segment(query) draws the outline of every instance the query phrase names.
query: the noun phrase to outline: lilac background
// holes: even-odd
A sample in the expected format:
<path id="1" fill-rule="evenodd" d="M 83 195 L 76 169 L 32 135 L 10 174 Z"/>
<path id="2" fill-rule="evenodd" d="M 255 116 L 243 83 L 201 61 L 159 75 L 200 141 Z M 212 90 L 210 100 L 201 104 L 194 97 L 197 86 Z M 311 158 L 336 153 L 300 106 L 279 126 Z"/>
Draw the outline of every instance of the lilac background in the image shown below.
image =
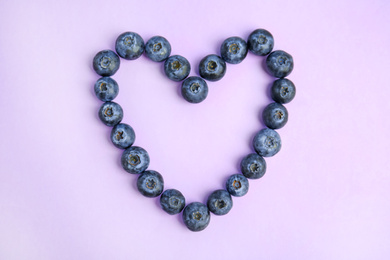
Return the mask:
<path id="1" fill-rule="evenodd" d="M 1 85 L 0 108 L 2 112 L 0 158 L 0 259 L 212 259 L 390 259 L 389 151 L 390 146 L 389 98 L 390 39 L 389 20 L 390 2 L 386 0 L 306 1 L 134 1 L 0 1 L 0 57 Z M 268 171 L 262 179 L 250 182 L 250 191 L 245 197 L 235 198 L 232 212 L 222 217 L 212 215 L 209 227 L 200 233 L 189 232 L 181 222 L 181 216 L 170 216 L 159 209 L 158 200 L 143 197 L 135 188 L 136 176 L 128 174 L 119 166 L 121 151 L 113 146 L 108 139 L 110 129 L 101 123 L 96 114 L 101 103 L 93 94 L 93 84 L 98 78 L 91 66 L 92 57 L 101 49 L 113 49 L 116 36 L 125 31 L 136 31 L 146 40 L 155 35 L 162 35 L 170 41 L 174 54 L 184 55 L 192 64 L 191 75 L 196 75 L 198 61 L 207 54 L 217 53 L 221 43 L 226 37 L 237 36 L 245 38 L 256 28 L 265 28 L 275 36 L 275 49 L 282 49 L 294 55 L 295 69 L 289 77 L 297 86 L 297 98 L 286 106 L 290 114 L 289 123 L 279 131 L 283 141 L 283 149 L 275 157 L 267 159 Z M 260 118 L 261 111 L 271 100 L 268 93 L 272 78 L 265 73 L 261 65 L 262 58 L 249 54 L 241 65 L 228 65 L 226 77 L 210 85 L 209 97 L 199 105 L 189 104 L 180 97 L 178 84 L 167 79 L 162 71 L 162 65 L 150 61 L 144 56 L 135 61 L 122 61 L 120 71 L 113 77 L 120 85 L 120 94 L 116 100 L 126 112 L 123 121 L 132 125 L 136 132 L 136 144 L 145 148 L 151 156 L 150 168 L 163 174 L 166 188 L 176 188 L 182 191 L 188 202 L 205 201 L 209 193 L 222 187 L 227 177 L 237 172 L 241 158 L 252 151 L 250 143 L 254 134 L 263 127 Z"/>

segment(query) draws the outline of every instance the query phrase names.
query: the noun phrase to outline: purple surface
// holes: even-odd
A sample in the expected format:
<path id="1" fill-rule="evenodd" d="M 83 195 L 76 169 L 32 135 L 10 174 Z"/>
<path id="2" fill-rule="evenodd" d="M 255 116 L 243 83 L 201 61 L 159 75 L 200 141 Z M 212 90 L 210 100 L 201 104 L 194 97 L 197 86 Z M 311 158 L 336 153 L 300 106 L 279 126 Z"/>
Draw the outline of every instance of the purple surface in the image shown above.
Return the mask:
<path id="1" fill-rule="evenodd" d="M 390 67 L 389 1 L 183 1 L 0 1 L 0 58 L 1 84 L 0 107 L 2 112 L 0 158 L 0 259 L 212 259 L 390 259 L 389 151 L 390 147 L 389 96 L 388 72 Z M 293 55 L 296 67 L 289 77 L 297 86 L 297 96 L 287 107 L 290 117 L 286 126 L 279 130 L 283 144 L 281 152 L 267 161 L 268 171 L 262 179 L 251 181 L 248 194 L 241 198 L 234 198 L 234 207 L 227 216 L 211 216 L 210 226 L 200 234 L 188 231 L 178 216 L 171 216 L 159 209 L 158 200 L 143 197 L 136 189 L 137 176 L 126 173 L 120 166 L 120 151 L 109 142 L 109 129 L 98 120 L 97 111 L 101 103 L 93 94 L 93 84 L 98 78 L 91 66 L 92 57 L 101 49 L 114 49 L 115 38 L 124 31 L 138 32 L 146 40 L 155 35 L 162 35 L 170 41 L 173 53 L 187 57 L 192 66 L 191 75 L 197 75 L 197 63 L 206 55 L 219 52 L 219 47 L 223 40 L 231 36 L 246 38 L 256 28 L 265 28 L 275 36 L 275 49 L 282 49 Z M 165 177 L 165 188 L 177 188 L 186 196 L 187 202 L 204 201 L 211 192 L 222 187 L 228 176 L 238 172 L 240 159 L 252 151 L 250 143 L 254 134 L 263 127 L 260 117 L 262 109 L 271 101 L 268 92 L 273 79 L 264 72 L 261 63 L 263 58 L 249 54 L 241 65 L 228 65 L 226 75 L 221 81 L 209 83 L 209 95 L 204 102 L 196 105 L 187 103 L 179 94 L 179 83 L 168 80 L 163 73 L 162 64 L 154 63 L 143 56 L 135 61 L 122 61 L 120 70 L 113 78 L 119 83 L 120 93 L 116 100 L 124 109 L 124 122 L 130 124 L 136 132 L 136 144 L 145 148 L 151 156 L 150 169 L 157 170 Z"/>

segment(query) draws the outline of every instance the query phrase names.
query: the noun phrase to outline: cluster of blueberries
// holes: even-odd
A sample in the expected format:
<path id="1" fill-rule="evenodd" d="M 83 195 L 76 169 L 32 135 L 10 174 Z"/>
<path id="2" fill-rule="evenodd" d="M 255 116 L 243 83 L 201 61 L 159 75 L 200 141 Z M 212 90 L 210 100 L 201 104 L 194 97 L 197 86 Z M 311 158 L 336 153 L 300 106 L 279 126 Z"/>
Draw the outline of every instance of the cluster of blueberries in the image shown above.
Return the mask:
<path id="1" fill-rule="evenodd" d="M 116 53 L 110 50 L 104 50 L 97 53 L 93 60 L 93 68 L 101 77 L 94 85 L 95 94 L 103 103 L 99 110 L 99 117 L 105 125 L 113 127 L 110 136 L 112 142 L 117 148 L 124 149 L 121 159 L 121 164 L 126 171 L 132 174 L 140 174 L 137 181 L 137 187 L 140 193 L 147 197 L 160 197 L 160 204 L 163 210 L 172 215 L 182 212 L 183 221 L 190 231 L 200 231 L 206 228 L 210 221 L 210 211 L 216 215 L 225 215 L 231 210 L 233 203 L 231 196 L 242 197 L 248 192 L 249 184 L 248 179 L 260 179 L 266 172 L 266 163 L 263 157 L 273 156 L 281 150 L 281 138 L 275 130 L 284 126 L 288 119 L 288 113 L 283 104 L 290 102 L 295 96 L 296 90 L 294 84 L 287 77 L 293 69 L 293 59 L 291 55 L 281 50 L 273 51 L 274 41 L 273 37 L 267 30 L 257 29 L 250 34 L 246 42 L 239 37 L 230 37 L 221 44 L 221 56 L 212 54 L 203 58 L 199 65 L 199 77 L 188 77 L 190 70 L 190 64 L 184 57 L 177 55 L 170 56 L 171 47 L 168 41 L 160 36 L 152 37 L 145 45 L 142 38 L 135 32 L 125 32 L 116 39 Z M 146 150 L 133 144 L 135 140 L 135 134 L 133 128 L 127 124 L 121 122 L 123 118 L 123 111 L 120 105 L 112 101 L 118 94 L 119 89 L 116 81 L 110 77 L 119 69 L 120 57 L 129 60 L 137 59 L 144 53 L 152 60 L 158 62 L 164 61 L 164 71 L 168 78 L 175 81 L 182 81 L 182 96 L 191 103 L 199 103 L 207 97 L 208 87 L 205 80 L 214 81 L 220 80 L 226 74 L 226 63 L 237 64 L 243 61 L 249 51 L 259 56 L 267 56 L 266 61 L 267 72 L 276 78 L 271 88 L 271 96 L 274 101 L 265 108 L 262 114 L 264 123 L 267 127 L 259 131 L 253 139 L 253 146 L 256 153 L 252 153 L 243 158 L 241 162 L 241 174 L 230 175 L 226 183 L 226 189 L 216 190 L 209 195 L 206 205 L 199 202 L 194 202 L 186 205 L 185 198 L 181 192 L 175 189 L 164 190 L 164 181 L 162 175 L 156 171 L 148 170 L 150 159 Z"/>

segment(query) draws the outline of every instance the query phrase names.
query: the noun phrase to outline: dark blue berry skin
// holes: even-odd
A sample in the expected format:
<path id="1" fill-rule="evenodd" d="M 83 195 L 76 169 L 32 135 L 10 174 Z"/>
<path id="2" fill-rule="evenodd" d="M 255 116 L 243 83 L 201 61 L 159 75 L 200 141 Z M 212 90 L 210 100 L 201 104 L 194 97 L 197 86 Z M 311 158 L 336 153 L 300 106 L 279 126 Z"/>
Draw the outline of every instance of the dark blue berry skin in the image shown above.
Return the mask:
<path id="1" fill-rule="evenodd" d="M 281 104 L 275 102 L 270 104 L 263 110 L 262 116 L 264 124 L 269 128 L 274 129 L 279 129 L 281 128 L 287 123 L 288 119 L 288 112 L 286 108 Z"/>
<path id="2" fill-rule="evenodd" d="M 111 76 L 115 74 L 118 70 L 120 66 L 120 60 L 117 54 L 114 52 L 110 50 L 104 50 L 99 52 L 95 55 L 95 56 L 93 60 L 93 67 L 96 73 L 101 76 Z"/>
<path id="3" fill-rule="evenodd" d="M 208 209 L 207 206 L 202 203 L 198 202 L 195 202 L 188 204 L 184 209 L 182 217 L 185 224 L 189 230 L 194 231 L 201 231 L 205 229 L 209 224 L 210 220 L 210 214 Z"/>
<path id="4" fill-rule="evenodd" d="M 114 102 L 109 101 L 104 103 L 103 103 L 100 108 L 98 114 L 100 119 L 105 125 L 109 126 L 113 126 L 119 123 L 120 123 L 123 118 L 123 111 L 120 105 Z"/>
<path id="5" fill-rule="evenodd" d="M 262 29 L 257 29 L 250 34 L 248 38 L 248 49 L 253 53 L 256 55 L 261 56 L 265 56 L 269 54 L 272 50 L 274 46 L 274 39 L 271 33 L 266 30 Z"/>
<path id="6" fill-rule="evenodd" d="M 145 55 L 153 61 L 160 62 L 166 60 L 169 56 L 171 52 L 171 46 L 169 42 L 163 37 L 159 36 L 155 36 L 150 39 L 147 42 L 145 46 Z"/>
<path id="7" fill-rule="evenodd" d="M 164 66 L 164 71 L 167 77 L 172 80 L 178 82 L 183 80 L 189 75 L 191 68 L 190 64 L 187 59 L 179 55 L 175 55 L 171 56 L 165 61 Z"/>
<path id="8" fill-rule="evenodd" d="M 208 94 L 208 86 L 206 82 L 202 78 L 193 76 L 195 77 L 190 77 L 184 80 L 182 84 L 181 91 L 182 95 L 184 99 L 191 103 L 199 103 L 206 99 L 206 98 Z"/>
<path id="9" fill-rule="evenodd" d="M 121 57 L 128 60 L 134 60 L 140 57 L 144 51 L 145 45 L 144 46 L 144 41 L 140 35 L 136 33 L 132 32 L 125 32 L 118 36 L 115 47 L 118 54 Z"/>
<path id="10" fill-rule="evenodd" d="M 115 125 L 112 130 L 110 136 L 112 142 L 116 147 L 121 149 L 125 149 L 129 147 L 134 144 L 135 138 L 135 133 L 132 127 L 127 124 L 122 123 L 118 123 L 120 124 Z"/>
<path id="11" fill-rule="evenodd" d="M 128 148 L 122 153 L 121 161 L 122 167 L 128 172 L 134 174 L 138 174 L 143 172 L 148 168 L 150 161 L 150 159 L 148 153 L 143 148 L 135 146 L 132 146 Z"/>
<path id="12" fill-rule="evenodd" d="M 162 175 L 156 171 L 150 170 L 146 171 L 144 171 L 138 178 L 137 183 L 137 187 L 140 193 L 145 196 L 148 197 L 156 197 L 160 195 L 163 191 L 164 185 L 164 181 Z"/>
<path id="13" fill-rule="evenodd" d="M 230 37 L 223 42 L 221 46 L 220 53 L 221 51 L 221 58 L 226 62 L 232 64 L 238 64 L 242 62 L 247 55 L 248 50 L 246 41 L 239 37 Z"/>
<path id="14" fill-rule="evenodd" d="M 199 73 L 201 77 L 207 80 L 212 81 L 217 81 L 219 80 L 225 75 L 226 71 L 226 64 L 224 60 L 220 57 L 216 55 L 212 54 L 213 55 L 208 55 L 201 60 L 199 66 Z"/>
<path id="15" fill-rule="evenodd" d="M 181 192 L 175 189 L 169 189 L 164 191 L 160 198 L 160 204 L 163 210 L 169 214 L 172 215 L 180 213 L 184 208 L 185 206 L 185 198 Z"/>
<path id="16" fill-rule="evenodd" d="M 225 190 L 217 190 L 215 191 L 209 195 L 207 202 L 208 209 L 216 215 L 224 215 L 228 213 L 231 209 L 233 205 L 233 203 L 230 193 Z"/>
<path id="17" fill-rule="evenodd" d="M 262 178 L 266 171 L 266 162 L 263 157 L 259 155 L 256 153 L 252 153 L 243 158 L 240 164 L 241 171 L 244 176 L 249 179 L 257 179 Z"/>
<path id="18" fill-rule="evenodd" d="M 230 176 L 226 183 L 226 188 L 229 193 L 233 196 L 240 197 L 245 195 L 246 194 L 247 194 L 249 187 L 249 182 L 247 178 L 244 175 L 240 174 L 235 174 Z"/>
<path id="19" fill-rule="evenodd" d="M 117 82 L 113 79 L 109 77 L 103 77 L 99 79 L 98 79 L 94 86 L 94 90 L 97 97 L 99 99 L 104 102 L 108 101 L 112 101 L 117 96 L 119 92 L 119 88 Z"/>
<path id="20" fill-rule="evenodd" d="M 266 67 L 267 71 L 270 75 L 275 77 L 278 78 L 283 78 L 287 76 L 292 72 L 294 65 L 293 59 L 291 55 L 284 51 L 279 50 L 273 52 L 269 54 L 266 60 Z"/>
<path id="21" fill-rule="evenodd" d="M 255 150 L 260 156 L 265 157 L 269 157 L 273 156 L 280 151 L 281 147 L 281 139 L 279 135 L 276 131 L 273 130 L 268 128 L 263 128 L 265 129 L 260 130 L 255 136 L 253 140 L 253 145 Z"/>
<path id="22" fill-rule="evenodd" d="M 273 100 L 279 103 L 283 104 L 291 102 L 294 98 L 296 94 L 296 90 L 295 86 L 292 81 L 286 78 L 282 78 L 282 79 L 275 80 L 271 88 L 271 96 Z"/>

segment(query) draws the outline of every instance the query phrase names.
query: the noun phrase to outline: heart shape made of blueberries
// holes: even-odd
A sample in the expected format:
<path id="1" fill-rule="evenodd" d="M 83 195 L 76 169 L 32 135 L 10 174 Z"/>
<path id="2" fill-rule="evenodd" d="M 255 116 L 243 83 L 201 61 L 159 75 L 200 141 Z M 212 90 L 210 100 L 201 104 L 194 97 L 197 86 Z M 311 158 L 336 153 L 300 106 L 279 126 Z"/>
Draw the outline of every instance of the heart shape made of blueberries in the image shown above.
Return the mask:
<path id="1" fill-rule="evenodd" d="M 114 146 L 123 150 L 121 161 L 124 170 L 132 174 L 139 174 L 137 182 L 137 188 L 142 195 L 153 198 L 160 196 L 160 206 L 166 212 L 172 215 L 182 213 L 182 220 L 190 231 L 203 231 L 210 223 L 210 212 L 216 215 L 225 215 L 230 211 L 233 205 L 232 197 L 242 197 L 248 192 L 249 184 L 248 178 L 254 180 L 262 177 L 266 171 L 266 162 L 264 158 L 273 156 L 281 150 L 281 138 L 275 130 L 284 126 L 288 120 L 288 112 L 283 104 L 289 103 L 295 97 L 296 89 L 293 83 L 285 77 L 291 73 L 294 65 L 292 56 L 286 52 L 281 50 L 273 51 L 274 39 L 271 33 L 263 29 L 257 29 L 251 33 L 246 41 L 239 37 L 230 37 L 223 42 L 220 49 L 220 56 L 213 54 L 208 55 L 201 60 L 198 67 L 199 76 L 189 77 L 191 66 L 187 59 L 179 55 L 170 56 L 171 52 L 171 45 L 164 37 L 154 36 L 145 43 L 139 34 L 132 32 L 125 32 L 118 36 L 115 47 L 116 51 L 104 50 L 97 53 L 93 60 L 93 67 L 96 73 L 102 77 L 97 80 L 94 86 L 96 96 L 103 102 L 98 113 L 100 120 L 106 125 L 112 127 L 110 138 Z M 164 62 L 164 72 L 169 79 L 178 82 L 182 81 L 181 93 L 184 99 L 191 103 L 200 103 L 208 96 L 208 86 L 206 81 L 218 81 L 226 74 L 226 63 L 233 64 L 240 64 L 247 55 L 248 51 L 258 56 L 265 56 L 266 71 L 272 76 L 276 78 L 271 87 L 271 97 L 275 102 L 271 103 L 263 110 L 262 117 L 266 128 L 261 129 L 253 139 L 254 152 L 245 156 L 240 163 L 241 173 L 231 175 L 226 182 L 226 189 L 215 190 L 209 196 L 206 204 L 195 202 L 186 205 L 185 198 L 181 192 L 175 189 L 164 190 L 164 181 L 162 176 L 158 171 L 148 170 L 150 159 L 146 150 L 138 146 L 133 146 L 135 139 L 135 132 L 131 126 L 121 122 L 123 118 L 123 111 L 120 105 L 112 101 L 118 95 L 119 89 L 117 82 L 110 77 L 118 71 L 120 64 L 120 58 L 131 60 L 138 59 L 144 52 L 150 60 L 157 62 Z"/>

